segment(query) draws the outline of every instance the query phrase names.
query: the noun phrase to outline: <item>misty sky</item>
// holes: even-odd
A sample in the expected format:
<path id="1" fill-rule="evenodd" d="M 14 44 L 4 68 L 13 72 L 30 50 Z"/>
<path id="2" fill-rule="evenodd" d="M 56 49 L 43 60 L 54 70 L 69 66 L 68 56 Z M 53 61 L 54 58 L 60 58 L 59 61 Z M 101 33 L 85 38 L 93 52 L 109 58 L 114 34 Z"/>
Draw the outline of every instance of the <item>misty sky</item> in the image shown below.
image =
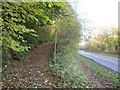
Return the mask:
<path id="1" fill-rule="evenodd" d="M 120 0 L 71 0 L 75 2 L 74 3 L 72 2 L 73 7 L 74 7 L 77 12 L 79 17 L 84 21 L 86 22 L 84 23 L 86 26 L 86 27 L 88 26 L 94 28 L 98 28 L 105 27 L 114 26 L 112 25 L 117 26 L 118 26 L 118 1 Z"/>

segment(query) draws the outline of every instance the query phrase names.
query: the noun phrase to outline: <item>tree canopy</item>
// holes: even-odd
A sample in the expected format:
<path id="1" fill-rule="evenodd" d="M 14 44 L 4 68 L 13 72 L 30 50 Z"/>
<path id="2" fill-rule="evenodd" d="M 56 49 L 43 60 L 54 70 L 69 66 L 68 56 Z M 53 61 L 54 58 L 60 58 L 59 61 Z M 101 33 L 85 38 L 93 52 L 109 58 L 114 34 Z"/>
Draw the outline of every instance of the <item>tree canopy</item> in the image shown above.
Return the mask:
<path id="1" fill-rule="evenodd" d="M 68 3 L 62 2 L 2 2 L 2 11 L 1 9 L 2 15 L 2 43 L 3 57 L 3 61 L 9 60 L 13 56 L 21 60 L 23 56 L 24 53 L 31 49 L 32 49 L 38 45 L 38 43 L 45 41 L 48 39 L 49 40 L 51 36 L 51 31 L 46 28 L 50 28 L 54 30 L 54 24 L 56 20 L 56 18 L 66 15 L 68 11 L 67 10 Z M 45 33 L 48 32 L 48 34 Z"/>
<path id="2" fill-rule="evenodd" d="M 118 53 L 120 46 L 119 47 L 118 33 L 118 28 L 116 27 L 112 27 L 108 29 L 105 29 L 101 30 L 101 32 L 96 33 L 92 34 L 90 38 L 86 41 L 86 43 L 84 47 L 84 49 L 90 50 L 103 52 L 114 53 Z"/>

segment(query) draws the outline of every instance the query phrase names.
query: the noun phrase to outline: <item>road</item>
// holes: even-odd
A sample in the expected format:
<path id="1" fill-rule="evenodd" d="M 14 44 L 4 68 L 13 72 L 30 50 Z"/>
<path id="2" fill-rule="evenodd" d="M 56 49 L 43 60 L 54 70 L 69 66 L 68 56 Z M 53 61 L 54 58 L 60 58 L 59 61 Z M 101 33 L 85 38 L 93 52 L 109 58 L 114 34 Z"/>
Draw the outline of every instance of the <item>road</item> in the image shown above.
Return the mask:
<path id="1" fill-rule="evenodd" d="M 87 52 L 82 50 L 78 52 L 80 53 L 80 54 L 86 57 L 91 59 L 92 60 L 93 60 L 98 63 L 103 65 L 104 66 L 105 66 L 113 70 L 118 71 L 120 72 L 119 69 L 120 71 L 120 67 L 118 70 L 118 62 L 120 62 L 120 58 L 113 57 L 101 55 L 89 52 Z"/>

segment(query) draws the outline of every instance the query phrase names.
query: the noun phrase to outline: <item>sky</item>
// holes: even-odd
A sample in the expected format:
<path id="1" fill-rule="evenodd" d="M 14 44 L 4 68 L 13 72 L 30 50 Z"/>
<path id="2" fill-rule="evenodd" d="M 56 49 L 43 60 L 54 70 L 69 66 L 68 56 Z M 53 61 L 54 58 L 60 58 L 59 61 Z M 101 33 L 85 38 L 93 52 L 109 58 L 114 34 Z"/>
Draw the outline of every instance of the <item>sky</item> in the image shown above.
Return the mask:
<path id="1" fill-rule="evenodd" d="M 107 27 L 114 26 L 118 26 L 118 4 L 119 0 L 70 0 L 72 1 L 72 5 L 77 12 L 79 18 L 83 20 L 84 22 L 83 24 L 87 27 L 93 28 L 97 28 L 98 30 L 98 28 Z"/>
<path id="2" fill-rule="evenodd" d="M 71 2 L 71 4 L 77 13 L 78 16 L 82 22 L 83 30 L 82 28 L 83 34 L 83 35 L 88 36 L 94 33 L 98 33 L 102 30 L 105 30 L 105 28 L 112 28 L 110 27 L 114 26 L 118 27 L 118 3 L 120 0 L 70 0 Z M 86 44 L 85 43 L 84 38 L 82 41 L 82 45 Z"/>

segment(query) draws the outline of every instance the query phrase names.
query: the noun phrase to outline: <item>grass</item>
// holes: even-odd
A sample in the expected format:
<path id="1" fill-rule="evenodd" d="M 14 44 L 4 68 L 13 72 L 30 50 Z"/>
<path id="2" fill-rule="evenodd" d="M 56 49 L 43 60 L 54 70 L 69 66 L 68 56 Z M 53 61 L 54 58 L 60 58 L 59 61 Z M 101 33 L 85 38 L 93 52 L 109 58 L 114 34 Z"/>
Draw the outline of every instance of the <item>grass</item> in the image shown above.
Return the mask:
<path id="1" fill-rule="evenodd" d="M 118 82 L 119 84 L 118 79 L 119 81 L 118 76 L 118 72 L 112 70 L 101 65 L 97 63 L 92 60 L 85 57 L 76 52 L 75 56 L 76 54 L 76 57 L 79 57 L 80 58 L 80 62 L 81 60 L 85 65 L 86 66 L 92 70 L 96 75 L 102 78 L 111 83 L 112 83 L 113 86 L 117 87 L 119 85 Z"/>
<path id="2" fill-rule="evenodd" d="M 79 65 L 75 59 L 72 54 L 62 55 L 63 54 L 59 55 L 58 54 L 56 62 L 53 62 L 55 63 L 50 65 L 50 66 L 52 69 L 55 74 L 56 72 L 56 75 L 60 76 L 64 81 L 65 85 L 66 84 L 68 85 L 65 87 L 80 88 L 86 88 L 91 87 L 92 83 L 87 77 L 84 73 Z"/>

